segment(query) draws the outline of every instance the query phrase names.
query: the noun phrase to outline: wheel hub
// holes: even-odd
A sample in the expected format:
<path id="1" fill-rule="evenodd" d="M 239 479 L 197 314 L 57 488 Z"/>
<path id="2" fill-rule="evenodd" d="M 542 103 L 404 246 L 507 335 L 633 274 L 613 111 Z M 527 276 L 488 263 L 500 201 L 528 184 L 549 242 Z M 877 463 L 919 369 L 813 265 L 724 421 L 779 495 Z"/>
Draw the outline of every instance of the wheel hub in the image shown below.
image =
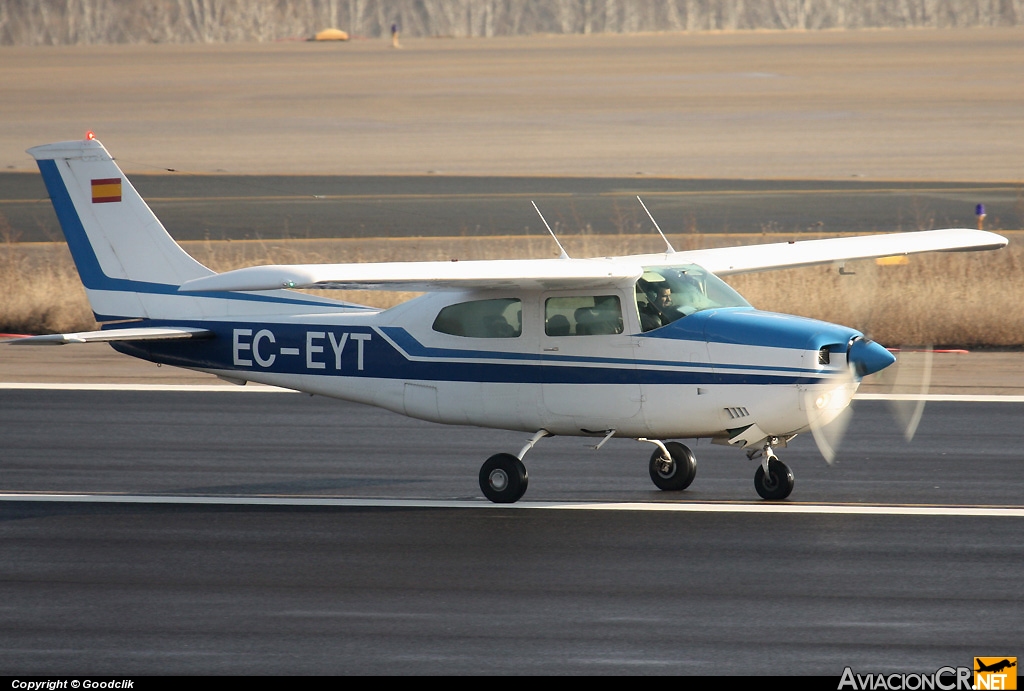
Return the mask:
<path id="1" fill-rule="evenodd" d="M 488 480 L 490 487 L 496 491 L 502 491 L 509 485 L 509 479 L 504 470 L 499 469 L 495 469 L 488 475 Z"/>

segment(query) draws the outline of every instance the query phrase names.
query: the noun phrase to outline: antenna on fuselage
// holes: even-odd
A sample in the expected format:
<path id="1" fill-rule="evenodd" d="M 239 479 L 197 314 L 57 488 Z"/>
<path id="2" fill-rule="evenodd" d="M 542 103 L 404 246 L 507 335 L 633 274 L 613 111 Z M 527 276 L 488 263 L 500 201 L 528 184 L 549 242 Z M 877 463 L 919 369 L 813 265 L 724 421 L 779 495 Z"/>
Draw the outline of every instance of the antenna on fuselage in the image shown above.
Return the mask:
<path id="1" fill-rule="evenodd" d="M 663 232 L 662 231 L 652 215 L 643 202 L 639 195 L 636 197 L 652 222 L 654 226 L 665 242 L 669 253 L 675 253 L 674 249 Z"/>
<path id="2" fill-rule="evenodd" d="M 560 258 L 563 259 L 568 259 L 570 258 L 564 249 L 544 217 L 535 203 L 531 199 L 531 203 L 534 207 L 548 231 L 561 251 Z"/>

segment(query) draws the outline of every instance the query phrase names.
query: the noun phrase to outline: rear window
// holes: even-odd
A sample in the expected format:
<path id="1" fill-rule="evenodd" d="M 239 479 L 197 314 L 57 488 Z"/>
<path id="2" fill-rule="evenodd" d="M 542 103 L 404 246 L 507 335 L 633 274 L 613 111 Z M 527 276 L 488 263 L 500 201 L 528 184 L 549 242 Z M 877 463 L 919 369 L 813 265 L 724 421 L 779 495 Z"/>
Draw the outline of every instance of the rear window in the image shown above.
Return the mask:
<path id="1" fill-rule="evenodd" d="M 438 332 L 458 336 L 480 338 L 518 338 L 522 333 L 521 301 L 514 298 L 501 298 L 465 302 L 447 306 L 440 311 L 434 321 L 432 328 Z"/>

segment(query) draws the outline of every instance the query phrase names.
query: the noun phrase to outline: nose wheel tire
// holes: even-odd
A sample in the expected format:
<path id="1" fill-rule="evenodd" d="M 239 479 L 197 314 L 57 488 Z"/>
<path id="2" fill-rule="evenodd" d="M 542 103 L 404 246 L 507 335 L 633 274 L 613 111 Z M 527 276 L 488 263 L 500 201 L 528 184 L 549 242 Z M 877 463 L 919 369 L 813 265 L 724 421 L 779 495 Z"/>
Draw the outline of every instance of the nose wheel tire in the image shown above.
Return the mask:
<path id="1" fill-rule="evenodd" d="M 788 466 L 776 459 L 771 459 L 768 465 L 769 471 L 765 473 L 763 468 L 760 464 L 755 473 L 754 483 L 756 491 L 764 500 L 782 500 L 788 497 L 794 488 L 794 475 Z"/>
<path id="2" fill-rule="evenodd" d="M 525 466 L 519 458 L 511 454 L 500 453 L 490 457 L 482 466 L 479 475 L 480 488 L 487 499 L 495 503 L 514 503 L 520 499 L 526 491 L 528 484 L 528 474 Z"/>
<path id="3" fill-rule="evenodd" d="M 665 491 L 680 491 L 685 489 L 691 484 L 695 477 L 697 468 L 695 456 L 689 448 L 679 442 L 667 442 L 664 444 L 671 456 L 671 461 L 666 461 L 660 449 L 655 450 L 650 459 L 649 468 L 651 479 L 658 488 Z"/>

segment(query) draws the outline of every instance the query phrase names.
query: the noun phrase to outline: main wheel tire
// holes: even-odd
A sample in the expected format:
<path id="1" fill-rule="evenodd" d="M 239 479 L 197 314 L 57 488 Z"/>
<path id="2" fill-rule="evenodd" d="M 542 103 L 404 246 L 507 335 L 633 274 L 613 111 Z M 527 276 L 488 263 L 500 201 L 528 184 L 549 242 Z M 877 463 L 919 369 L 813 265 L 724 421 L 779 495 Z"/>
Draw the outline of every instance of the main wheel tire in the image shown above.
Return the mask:
<path id="1" fill-rule="evenodd" d="M 696 458 L 688 447 L 678 442 L 666 442 L 665 446 L 672 458 L 672 462 L 668 470 L 663 469 L 662 451 L 656 448 L 650 459 L 649 468 L 651 479 L 658 488 L 665 491 L 680 491 L 685 489 L 691 484 L 695 477 L 697 468 Z"/>
<path id="2" fill-rule="evenodd" d="M 767 476 L 765 472 L 763 466 L 759 465 L 755 473 L 754 483 L 756 491 L 764 500 L 782 500 L 788 497 L 794 488 L 794 475 L 788 466 L 777 459 L 769 460 Z"/>
<path id="3" fill-rule="evenodd" d="M 495 503 L 514 503 L 520 499 L 526 491 L 528 484 L 528 474 L 525 466 L 520 459 L 513 455 L 505 453 L 500 453 L 490 457 L 482 466 L 479 475 L 479 485 L 486 498 Z"/>

